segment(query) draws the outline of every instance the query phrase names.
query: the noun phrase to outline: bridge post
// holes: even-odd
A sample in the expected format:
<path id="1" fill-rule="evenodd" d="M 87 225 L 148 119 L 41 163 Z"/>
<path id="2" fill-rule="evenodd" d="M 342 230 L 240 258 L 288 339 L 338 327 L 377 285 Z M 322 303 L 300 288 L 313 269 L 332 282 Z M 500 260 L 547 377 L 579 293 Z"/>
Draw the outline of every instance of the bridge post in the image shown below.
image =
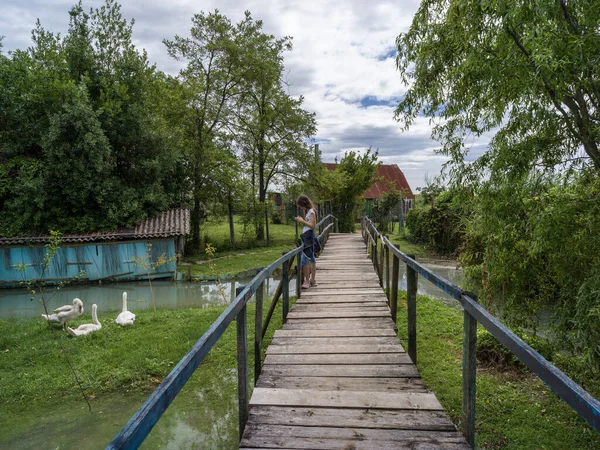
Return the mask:
<path id="1" fill-rule="evenodd" d="M 244 305 L 236 317 L 237 343 L 238 380 L 239 429 L 239 438 L 241 440 L 248 417 L 249 406 L 248 375 L 247 333 L 246 305 Z M 236 297 L 245 288 L 241 286 L 236 289 Z"/>
<path id="2" fill-rule="evenodd" d="M 389 246 L 385 245 L 385 250 L 386 278 L 386 294 L 388 301 L 388 307 L 390 304 L 391 295 L 390 290 L 390 271 L 389 250 Z"/>
<path id="3" fill-rule="evenodd" d="M 283 323 L 286 322 L 289 309 L 289 265 L 290 267 L 289 260 L 283 263 L 282 283 L 283 309 Z"/>
<path id="4" fill-rule="evenodd" d="M 373 236 L 374 240 L 372 254 L 372 261 L 377 274 L 380 278 L 380 274 L 378 268 L 378 251 L 377 246 L 378 248 L 377 239 L 378 241 L 377 235 L 373 233 L 375 235 Z"/>
<path id="5" fill-rule="evenodd" d="M 256 308 L 255 311 L 255 333 L 254 352 L 255 356 L 254 365 L 254 384 L 256 385 L 259 376 L 261 372 L 262 335 L 263 304 L 264 282 L 259 285 L 259 286 L 256 292 L 255 297 Z"/>
<path id="6" fill-rule="evenodd" d="M 416 320 L 417 316 L 416 306 L 417 284 L 417 272 L 407 264 L 407 293 L 408 337 L 408 353 L 414 365 L 417 365 L 417 344 L 416 340 L 417 332 L 417 324 Z M 410 258 L 415 259 L 415 255 L 408 255 Z"/>
<path id="7" fill-rule="evenodd" d="M 462 414 L 463 433 L 469 445 L 474 446 L 475 436 L 475 414 L 476 392 L 476 362 L 477 320 L 466 310 L 464 310 L 464 333 L 463 356 L 463 391 Z M 474 300 L 478 299 L 474 295 L 470 294 Z"/>
<path id="8" fill-rule="evenodd" d="M 397 314 L 397 300 L 398 292 L 399 270 L 399 265 L 400 261 L 398 256 L 395 253 L 393 256 L 392 281 L 391 293 L 390 304 L 390 309 L 392 317 L 394 324 L 396 324 Z"/>
<path id="9" fill-rule="evenodd" d="M 296 278 L 296 295 L 297 299 L 299 299 L 301 295 L 301 288 L 303 272 L 302 273 L 301 258 L 302 252 L 301 252 L 297 255 L 296 260 L 296 265 L 297 269 Z"/>
<path id="10" fill-rule="evenodd" d="M 384 236 L 382 234 L 381 239 L 381 247 L 379 255 L 378 268 L 379 266 L 378 274 L 379 272 L 380 284 L 380 285 L 383 290 L 384 284 L 383 282 L 384 278 L 384 255 L 386 247 L 384 240 Z"/>

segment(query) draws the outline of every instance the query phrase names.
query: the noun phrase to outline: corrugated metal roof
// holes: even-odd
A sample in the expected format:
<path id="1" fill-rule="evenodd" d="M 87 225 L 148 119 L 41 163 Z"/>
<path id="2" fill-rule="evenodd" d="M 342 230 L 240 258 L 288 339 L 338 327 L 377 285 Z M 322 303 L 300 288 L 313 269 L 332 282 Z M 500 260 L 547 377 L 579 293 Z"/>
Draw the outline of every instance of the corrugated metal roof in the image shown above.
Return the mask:
<path id="1" fill-rule="evenodd" d="M 396 164 L 389 165 L 379 165 L 377 177 L 384 177 L 384 180 L 378 181 L 371 186 L 364 194 L 362 198 L 371 199 L 378 198 L 389 190 L 385 184 L 385 180 L 395 182 L 396 190 L 405 190 L 405 194 L 404 198 L 414 198 L 414 195 L 403 173 Z M 333 163 L 324 163 L 325 167 L 330 170 L 336 170 L 337 164 Z"/>
<path id="2" fill-rule="evenodd" d="M 147 218 L 135 227 L 124 228 L 113 232 L 83 234 L 73 234 L 63 235 L 61 239 L 62 243 L 78 243 L 100 241 L 107 241 L 131 239 L 141 239 L 156 238 L 178 236 L 189 234 L 190 230 L 190 213 L 188 209 L 184 208 L 172 208 L 152 218 Z M 44 244 L 48 242 L 50 236 L 44 235 L 38 236 L 25 236 L 10 238 L 0 238 L 0 245 L 35 244 Z"/>

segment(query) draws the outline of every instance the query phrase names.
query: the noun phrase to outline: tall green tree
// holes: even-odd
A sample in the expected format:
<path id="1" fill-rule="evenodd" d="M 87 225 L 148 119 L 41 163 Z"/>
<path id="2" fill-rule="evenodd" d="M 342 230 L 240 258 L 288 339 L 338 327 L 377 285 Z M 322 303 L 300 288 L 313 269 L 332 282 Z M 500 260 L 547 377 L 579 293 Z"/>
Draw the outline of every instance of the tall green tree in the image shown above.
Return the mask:
<path id="1" fill-rule="evenodd" d="M 323 198 L 331 199 L 334 206 L 334 214 L 338 217 L 339 232 L 353 232 L 358 215 L 363 201 L 361 197 L 372 184 L 377 181 L 377 171 L 379 164 L 377 151 L 372 152 L 370 148 L 361 153 L 353 151 L 346 152 L 334 171 L 324 171 L 320 180 L 321 191 Z"/>
<path id="2" fill-rule="evenodd" d="M 600 34 L 596 31 L 600 18 L 600 4 L 594 0 L 575 1 L 560 0 L 541 2 L 525 0 L 492 0 L 483 2 L 476 0 L 430 0 L 421 3 L 408 32 L 400 34 L 397 39 L 398 50 L 397 65 L 403 80 L 410 88 L 396 110 L 396 117 L 407 129 L 418 115 L 424 114 L 436 121 L 433 136 L 442 142 L 442 153 L 450 156 L 454 165 L 451 173 L 459 180 L 473 172 L 465 169 L 526 172 L 533 167 L 545 167 L 563 163 L 589 163 L 600 170 L 600 66 L 596 63 L 600 56 Z M 496 132 L 489 149 L 475 164 L 464 165 L 470 139 L 492 130 Z M 582 159 L 577 153 L 582 147 L 586 155 Z"/>
<path id="3" fill-rule="evenodd" d="M 264 225 L 267 225 L 266 203 L 269 186 L 277 178 L 296 177 L 302 174 L 313 160 L 307 141 L 316 131 L 315 114 L 305 111 L 302 107 L 304 97 L 294 98 L 284 90 L 283 75 L 284 68 L 283 53 L 292 49 L 292 38 L 286 37 L 278 39 L 262 32 L 262 21 L 256 21 L 253 28 L 248 28 L 243 39 L 248 43 L 249 51 L 244 54 L 244 65 L 246 69 L 241 92 L 236 110 L 236 129 L 240 139 L 249 143 L 244 146 L 245 161 L 250 170 L 260 209 L 265 210 L 265 216 L 259 215 L 256 228 L 258 240 L 263 240 L 265 236 Z"/>
<path id="4" fill-rule="evenodd" d="M 201 249 L 200 226 L 204 218 L 206 201 L 215 191 L 211 173 L 219 167 L 223 158 L 227 155 L 218 143 L 219 134 L 223 131 L 227 123 L 228 105 L 232 98 L 239 93 L 239 86 L 243 73 L 240 54 L 245 51 L 244 44 L 239 37 L 247 27 L 252 26 L 253 20 L 248 13 L 240 23 L 234 26 L 228 18 L 215 11 L 207 14 L 203 12 L 193 16 L 190 37 L 175 36 L 172 41 L 164 40 L 170 55 L 177 60 L 186 62 L 186 66 L 179 74 L 188 107 L 184 122 L 188 145 L 185 158 L 188 163 L 188 175 L 191 181 L 193 204 L 191 219 L 192 231 L 192 249 L 198 253 Z"/>
<path id="5" fill-rule="evenodd" d="M 182 177 L 178 127 L 167 115 L 165 93 L 169 80 L 148 63 L 145 53 L 137 51 L 131 41 L 132 25 L 121 16 L 119 4 L 112 0 L 107 0 L 102 7 L 85 14 L 81 2 L 71 9 L 69 31 L 64 38 L 45 30 L 39 21 L 32 33 L 33 45 L 26 51 L 16 51 L 0 59 L 0 78 L 3 88 L 0 93 L 0 209 L 0 233 L 7 235 L 47 232 L 52 229 L 68 232 L 87 232 L 112 229 L 134 223 L 181 200 Z"/>

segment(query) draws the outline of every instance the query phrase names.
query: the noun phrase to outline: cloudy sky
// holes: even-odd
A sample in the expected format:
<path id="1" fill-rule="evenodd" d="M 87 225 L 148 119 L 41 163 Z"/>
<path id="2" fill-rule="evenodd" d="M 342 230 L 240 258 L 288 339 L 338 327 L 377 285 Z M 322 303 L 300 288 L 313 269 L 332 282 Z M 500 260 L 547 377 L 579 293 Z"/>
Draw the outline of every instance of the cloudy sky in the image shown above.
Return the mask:
<path id="1" fill-rule="evenodd" d="M 305 96 L 305 109 L 316 112 L 318 127 L 316 139 L 320 144 L 324 162 L 331 162 L 348 150 L 362 150 L 371 146 L 379 151 L 379 157 L 384 164 L 398 164 L 406 176 L 413 191 L 424 184 L 425 175 L 436 176 L 445 159 L 434 153 L 437 143 L 430 140 L 430 127 L 427 119 L 418 120 L 409 131 L 403 133 L 393 118 L 393 112 L 406 90 L 395 67 L 395 40 L 399 33 L 406 31 L 419 4 L 418 0 L 389 1 L 385 0 L 341 0 L 334 2 L 319 0 L 121 0 L 123 14 L 128 20 L 135 19 L 133 34 L 135 46 L 146 49 L 150 60 L 161 70 L 174 75 L 180 70 L 178 64 L 168 56 L 162 39 L 172 39 L 175 34 L 188 36 L 193 14 L 202 11 L 208 12 L 217 8 L 235 23 L 242 19 L 245 10 L 249 10 L 255 19 L 263 20 L 264 30 L 278 37 L 292 36 L 294 49 L 284 55 L 290 94 Z M 68 12 L 75 0 L 1 0 L 0 5 L 0 35 L 4 36 L 4 51 L 27 48 L 30 44 L 30 33 L 38 17 L 46 30 L 64 34 L 68 26 Z M 104 4 L 104 0 L 83 0 L 83 6 L 86 11 Z"/>

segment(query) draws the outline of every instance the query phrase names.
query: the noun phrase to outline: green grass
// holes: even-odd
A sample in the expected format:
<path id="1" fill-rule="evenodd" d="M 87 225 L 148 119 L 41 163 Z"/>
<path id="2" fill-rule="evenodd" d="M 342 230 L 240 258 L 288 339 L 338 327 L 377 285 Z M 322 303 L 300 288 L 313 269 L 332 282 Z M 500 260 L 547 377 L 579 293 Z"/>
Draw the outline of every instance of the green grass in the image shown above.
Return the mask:
<path id="1" fill-rule="evenodd" d="M 241 250 L 284 245 L 294 245 L 296 238 L 296 229 L 295 222 L 290 221 L 286 224 L 275 224 L 269 223 L 269 241 L 257 241 L 253 229 L 244 230 L 243 225 L 239 216 L 234 216 L 234 225 L 236 245 L 236 250 Z M 208 220 L 201 226 L 201 232 L 204 248 L 207 243 L 211 243 L 216 249 L 216 256 L 220 256 L 233 250 L 231 246 L 228 221 L 226 217 L 224 218 L 216 218 Z M 301 233 L 301 227 L 299 231 Z"/>
<path id="2" fill-rule="evenodd" d="M 389 234 L 388 237 L 393 244 L 400 249 L 403 253 L 408 254 L 414 255 L 417 259 L 425 257 L 435 257 L 440 256 L 433 250 L 426 245 L 414 243 L 410 238 L 409 234 L 403 231 L 399 232 L 397 231 L 393 234 Z"/>
<path id="3" fill-rule="evenodd" d="M 521 450 L 564 449 L 600 449 L 600 435 L 588 426 L 567 404 L 562 401 L 534 375 L 517 372 L 502 372 L 489 368 L 478 368 L 477 377 L 476 428 L 476 447 L 488 449 L 517 449 Z M 417 306 L 417 363 L 423 381 L 436 395 L 455 424 L 460 424 L 462 409 L 462 364 L 463 312 L 439 301 L 418 295 Z M 399 335 L 406 337 L 406 294 L 402 293 L 399 300 L 398 319 Z"/>
<path id="4" fill-rule="evenodd" d="M 256 241 L 254 235 L 244 234 L 242 225 L 239 217 L 235 217 L 234 224 L 236 232 L 236 250 L 231 249 L 229 234 L 229 226 L 226 218 L 209 221 L 202 226 L 202 233 L 204 245 L 209 243 L 217 249 L 210 265 L 208 262 L 209 258 L 205 253 L 199 256 L 184 256 L 177 270 L 184 273 L 189 273 L 193 276 L 221 276 L 225 274 L 232 275 L 251 269 L 266 267 L 282 255 L 296 247 L 296 230 L 294 221 L 287 224 L 269 224 L 270 240 L 261 242 Z"/>
<path id="5" fill-rule="evenodd" d="M 23 435 L 38 434 L 41 427 L 53 428 L 52 421 L 59 417 L 61 424 L 77 423 L 90 415 L 59 344 L 64 347 L 91 401 L 95 413 L 91 415 L 94 423 L 80 432 L 94 433 L 99 426 L 107 429 L 96 438 L 101 442 L 86 448 L 104 448 L 140 405 L 143 400 L 177 364 L 221 313 L 223 308 L 189 309 L 171 310 L 148 310 L 137 312 L 136 325 L 120 329 L 112 320 L 102 320 L 102 329 L 88 336 L 73 338 L 59 328 L 51 329 L 39 319 L 0 319 L 0 448 L 12 448 L 23 439 Z M 237 425 L 236 328 L 233 322 L 193 376 L 195 380 L 186 387 L 175 401 L 185 406 L 182 412 L 197 430 L 207 439 L 205 448 L 232 448 L 237 445 Z M 170 418 L 158 422 L 174 422 L 171 428 L 167 425 L 152 434 L 155 448 L 163 448 L 182 419 L 172 412 Z M 115 396 L 133 396 L 125 411 L 104 416 L 101 405 L 107 400 L 111 405 Z M 248 305 L 248 329 L 250 381 L 252 387 L 254 324 L 254 303 Z M 281 304 L 275 313 L 264 342 L 263 355 L 275 329 L 281 327 Z M 217 422 L 225 430 L 220 438 L 213 435 Z M 199 391 L 203 398 L 201 408 L 196 405 Z M 88 316 L 71 325 L 90 322 Z M 48 439 L 61 439 L 50 432 Z M 60 448 L 74 448 L 62 442 Z M 270 303 L 265 301 L 265 316 Z"/>

